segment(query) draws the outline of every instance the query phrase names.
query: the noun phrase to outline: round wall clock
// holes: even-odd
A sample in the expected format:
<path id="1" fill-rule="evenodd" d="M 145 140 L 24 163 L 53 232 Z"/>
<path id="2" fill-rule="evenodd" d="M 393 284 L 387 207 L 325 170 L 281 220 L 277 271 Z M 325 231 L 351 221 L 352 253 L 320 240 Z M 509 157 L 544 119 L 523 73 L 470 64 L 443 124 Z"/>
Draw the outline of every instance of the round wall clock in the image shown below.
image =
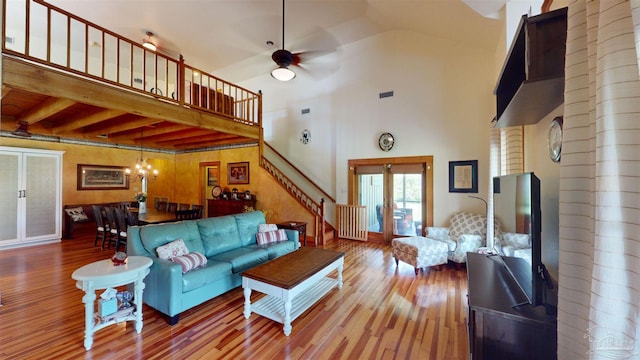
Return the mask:
<path id="1" fill-rule="evenodd" d="M 553 119 L 549 128 L 548 137 L 548 149 L 550 158 L 555 162 L 559 162 L 561 157 L 562 144 L 563 130 L 563 117 L 557 117 Z"/>
<path id="2" fill-rule="evenodd" d="M 222 191 L 222 188 L 219 186 L 214 186 L 212 189 L 212 197 L 215 199 L 219 199 L 221 195 Z"/>
<path id="3" fill-rule="evenodd" d="M 386 132 L 380 135 L 378 144 L 381 150 L 385 151 L 389 151 L 393 148 L 394 142 L 394 138 L 392 134 L 390 133 Z"/>

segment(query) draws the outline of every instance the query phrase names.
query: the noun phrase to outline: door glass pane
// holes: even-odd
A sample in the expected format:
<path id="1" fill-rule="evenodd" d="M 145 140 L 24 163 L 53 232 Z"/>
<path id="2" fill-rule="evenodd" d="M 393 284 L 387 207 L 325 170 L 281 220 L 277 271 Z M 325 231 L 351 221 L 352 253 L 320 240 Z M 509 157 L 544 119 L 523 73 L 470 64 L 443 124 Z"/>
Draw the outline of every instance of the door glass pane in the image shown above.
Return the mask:
<path id="1" fill-rule="evenodd" d="M 383 202 L 383 174 L 365 174 L 361 175 L 358 175 L 359 201 L 359 205 L 367 206 L 367 212 L 369 228 L 368 232 L 383 232 L 382 206 Z"/>
<path id="2" fill-rule="evenodd" d="M 393 173 L 393 187 L 394 211 L 393 215 L 394 235 L 417 236 L 421 236 L 422 222 L 422 211 L 423 207 L 422 200 L 422 191 L 423 187 L 422 180 L 422 174 L 415 174 Z"/>
<path id="3" fill-rule="evenodd" d="M 16 240 L 18 236 L 17 231 L 18 194 L 18 166 L 19 156 L 7 154 L 0 154 L 0 180 L 0 202 L 3 204 L 0 207 L 0 241 L 9 240 Z"/>
<path id="4" fill-rule="evenodd" d="M 51 184 L 58 181 L 57 166 L 57 162 L 55 158 L 44 156 L 36 156 L 26 155 L 26 165 L 27 169 L 26 176 L 27 181 L 26 194 L 26 225 L 25 234 L 26 238 L 37 236 L 55 234 L 56 230 L 56 192 L 57 184 Z"/>

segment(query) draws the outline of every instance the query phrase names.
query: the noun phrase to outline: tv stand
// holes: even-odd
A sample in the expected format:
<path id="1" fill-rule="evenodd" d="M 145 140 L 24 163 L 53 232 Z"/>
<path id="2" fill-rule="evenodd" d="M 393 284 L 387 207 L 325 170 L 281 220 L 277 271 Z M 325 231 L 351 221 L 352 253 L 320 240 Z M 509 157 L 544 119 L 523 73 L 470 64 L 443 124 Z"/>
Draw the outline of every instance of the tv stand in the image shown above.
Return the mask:
<path id="1" fill-rule="evenodd" d="M 474 360 L 481 359 L 557 359 L 557 328 L 555 315 L 548 315 L 544 306 L 534 306 L 527 304 L 521 304 L 523 295 L 503 263 L 494 260 L 484 254 L 468 253 L 467 263 L 468 281 L 468 329 L 470 358 Z"/>

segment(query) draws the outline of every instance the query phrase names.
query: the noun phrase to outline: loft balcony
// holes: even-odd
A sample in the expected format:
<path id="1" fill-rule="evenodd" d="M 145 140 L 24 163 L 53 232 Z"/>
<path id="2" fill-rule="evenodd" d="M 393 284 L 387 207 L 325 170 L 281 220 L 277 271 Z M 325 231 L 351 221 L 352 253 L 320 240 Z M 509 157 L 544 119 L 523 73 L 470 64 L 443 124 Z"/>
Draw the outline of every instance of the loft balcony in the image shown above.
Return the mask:
<path id="1" fill-rule="evenodd" d="M 243 88 L 187 64 L 180 54 L 176 59 L 159 51 L 148 50 L 140 44 L 40 0 L 3 0 L 4 14 L 2 26 L 4 38 L 2 45 L 2 116 L 0 136 L 28 136 L 59 141 L 93 142 L 111 146 L 128 147 L 140 146 L 174 152 L 201 151 L 212 149 L 259 144 L 261 130 L 261 94 Z"/>

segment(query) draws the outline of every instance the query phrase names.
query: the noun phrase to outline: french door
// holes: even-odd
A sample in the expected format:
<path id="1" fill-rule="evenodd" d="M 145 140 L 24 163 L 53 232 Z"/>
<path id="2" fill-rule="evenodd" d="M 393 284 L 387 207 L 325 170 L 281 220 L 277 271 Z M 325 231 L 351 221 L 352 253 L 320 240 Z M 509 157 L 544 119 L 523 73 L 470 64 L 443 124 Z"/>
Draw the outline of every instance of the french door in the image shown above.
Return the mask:
<path id="1" fill-rule="evenodd" d="M 388 242 L 394 237 L 423 235 L 424 226 L 430 226 L 433 220 L 432 209 L 433 204 L 432 197 L 432 156 L 422 157 L 394 158 L 354 160 L 349 161 L 350 177 L 349 196 L 350 204 L 367 206 L 369 240 L 375 241 Z"/>

